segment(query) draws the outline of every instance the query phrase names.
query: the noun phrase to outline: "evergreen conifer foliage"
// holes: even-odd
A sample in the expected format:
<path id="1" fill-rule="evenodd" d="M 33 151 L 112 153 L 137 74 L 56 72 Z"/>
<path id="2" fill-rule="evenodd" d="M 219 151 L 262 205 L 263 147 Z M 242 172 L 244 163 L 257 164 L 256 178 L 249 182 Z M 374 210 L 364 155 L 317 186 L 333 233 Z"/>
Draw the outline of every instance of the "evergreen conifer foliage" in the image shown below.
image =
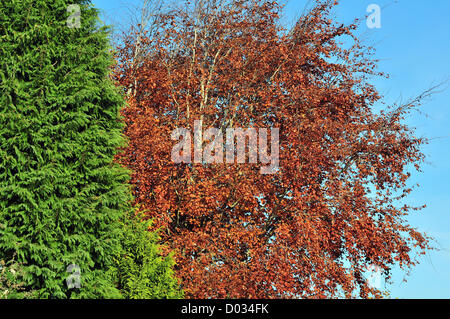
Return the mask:
<path id="1" fill-rule="evenodd" d="M 130 191 L 127 185 L 128 172 L 113 161 L 118 148 L 123 146 L 122 126 L 118 113 L 124 101 L 108 77 L 112 61 L 109 50 L 107 30 L 98 24 L 98 12 L 90 5 L 90 1 L 72 0 L 1 0 L 0 5 L 0 238 L 0 260 L 7 262 L 13 258 L 23 267 L 22 286 L 27 291 L 36 291 L 39 298 L 74 298 L 121 297 L 114 275 L 117 254 L 121 251 L 122 221 L 129 209 Z M 68 4 L 79 4 L 81 11 L 81 27 L 68 27 L 67 20 L 70 14 L 67 10 Z M 80 282 L 80 288 L 67 286 L 67 278 Z M 67 272 L 69 265 L 77 265 L 79 273 Z"/>
<path id="2" fill-rule="evenodd" d="M 160 239 L 157 232 L 151 232 L 147 230 L 152 226 L 152 221 L 142 221 L 143 216 L 139 213 L 136 217 L 133 212 L 133 215 L 126 217 L 123 226 L 123 231 L 122 244 L 123 250 L 117 260 L 117 279 L 122 296 L 128 299 L 168 299 L 181 298 L 185 295 L 179 288 L 179 282 L 175 277 L 173 268 L 174 261 L 171 255 L 164 257 L 160 255 L 160 247 L 158 243 Z"/>

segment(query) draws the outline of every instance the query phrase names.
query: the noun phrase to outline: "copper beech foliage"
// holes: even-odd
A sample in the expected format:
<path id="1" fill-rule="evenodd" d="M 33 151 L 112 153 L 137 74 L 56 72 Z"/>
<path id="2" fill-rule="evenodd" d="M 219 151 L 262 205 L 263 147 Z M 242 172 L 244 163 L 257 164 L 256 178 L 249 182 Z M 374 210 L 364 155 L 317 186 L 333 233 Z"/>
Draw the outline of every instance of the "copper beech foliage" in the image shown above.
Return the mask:
<path id="1" fill-rule="evenodd" d="M 414 208 L 398 202 L 412 190 L 406 183 L 410 175 L 408 169 L 418 165 L 424 160 L 419 148 L 426 141 L 415 137 L 410 129 L 402 123 L 404 116 L 421 101 L 421 96 L 407 104 L 395 105 L 377 113 L 372 110 L 375 103 L 382 103 L 381 96 L 368 81 L 372 76 L 385 76 L 376 70 L 376 61 L 371 58 L 372 49 L 362 45 L 354 34 L 358 24 L 342 25 L 332 20 L 331 12 L 335 1 L 319 1 L 288 30 L 281 26 L 280 15 L 283 7 L 276 1 L 252 0 L 204 0 L 186 4 L 153 18 L 151 29 L 137 25 L 118 50 L 115 77 L 127 94 L 128 105 L 123 111 L 129 145 L 117 160 L 133 170 L 132 181 L 136 203 L 161 231 L 162 241 L 168 250 L 174 251 L 177 264 L 176 271 L 188 298 L 271 298 L 380 296 L 380 292 L 368 284 L 365 278 L 368 266 L 379 266 L 388 278 L 394 264 L 407 268 L 416 264 L 416 253 L 424 253 L 429 247 L 429 239 L 407 223 L 406 217 Z M 193 130 L 193 121 L 202 119 L 205 127 L 280 128 L 280 169 L 276 174 L 260 175 L 259 164 L 174 164 L 171 159 L 171 149 L 177 142 L 170 139 L 172 130 L 181 127 Z"/>

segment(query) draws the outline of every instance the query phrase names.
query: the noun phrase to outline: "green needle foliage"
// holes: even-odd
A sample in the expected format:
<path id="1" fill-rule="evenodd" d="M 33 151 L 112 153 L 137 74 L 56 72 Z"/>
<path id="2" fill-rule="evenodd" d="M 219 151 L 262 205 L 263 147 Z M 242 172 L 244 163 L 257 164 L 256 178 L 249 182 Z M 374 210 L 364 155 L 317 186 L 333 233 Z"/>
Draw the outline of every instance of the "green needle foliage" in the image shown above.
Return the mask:
<path id="1" fill-rule="evenodd" d="M 120 257 L 129 255 L 131 237 L 126 233 L 128 225 L 137 221 L 128 221 L 130 213 L 130 192 L 127 171 L 113 162 L 117 149 L 124 146 L 119 110 L 125 103 L 109 77 L 112 60 L 108 40 L 108 29 L 99 26 L 98 13 L 87 0 L 1 0 L 0 5 L 0 258 L 4 265 L 14 264 L 21 269 L 5 279 L 10 287 L 21 287 L 15 291 L 8 291 L 8 297 L 23 298 L 32 295 L 39 298 L 117 298 L 130 296 L 139 297 L 177 297 L 172 293 L 163 294 L 161 287 L 155 288 L 157 293 L 136 291 L 128 281 L 122 286 L 124 265 L 144 265 L 140 259 L 121 261 Z M 81 28 L 68 28 L 68 4 L 79 4 L 81 9 Z M 147 279 L 160 274 L 171 274 L 171 269 L 161 270 L 172 265 L 165 259 L 158 259 L 151 256 L 144 263 L 153 260 L 162 264 L 146 271 Z M 156 242 L 149 240 L 150 251 L 138 244 L 138 254 L 156 254 Z M 68 286 L 66 280 L 77 275 L 80 281 L 80 288 Z M 70 264 L 79 266 L 79 275 L 67 271 Z M 173 278 L 167 289 L 171 292 L 177 284 Z M 151 236 L 146 230 L 138 236 Z M 169 281 L 153 279 L 155 283 Z M 148 281 L 147 288 L 154 289 Z"/>
<path id="2" fill-rule="evenodd" d="M 182 298 L 183 294 L 178 288 L 178 282 L 174 278 L 174 274 L 173 269 L 174 263 L 171 256 L 165 258 L 160 255 L 158 243 L 159 238 L 156 232 L 149 232 L 148 230 L 151 225 L 151 221 L 142 222 L 140 218 L 131 216 L 126 219 L 124 225 L 123 246 L 124 252 L 118 257 L 118 278 L 119 286 L 125 298 L 132 299 L 165 299 Z"/>

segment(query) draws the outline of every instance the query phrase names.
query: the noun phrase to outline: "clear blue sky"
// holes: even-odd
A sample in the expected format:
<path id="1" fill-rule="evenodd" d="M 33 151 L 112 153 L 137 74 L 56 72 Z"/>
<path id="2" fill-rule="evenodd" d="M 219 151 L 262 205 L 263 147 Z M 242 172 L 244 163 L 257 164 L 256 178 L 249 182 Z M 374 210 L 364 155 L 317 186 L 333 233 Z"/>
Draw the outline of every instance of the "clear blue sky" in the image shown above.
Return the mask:
<path id="1" fill-rule="evenodd" d="M 378 4 L 381 8 L 381 29 L 370 29 L 362 23 L 361 31 L 367 43 L 376 47 L 376 57 L 380 59 L 379 69 L 390 74 L 390 79 L 375 80 L 374 83 L 384 95 L 387 102 L 403 101 L 415 95 L 450 76 L 450 17 L 450 0 L 425 1 L 421 0 L 341 0 L 335 11 L 336 18 L 343 22 L 350 22 L 353 18 L 365 16 L 368 4 Z M 410 223 L 422 231 L 426 232 L 436 239 L 435 246 L 442 250 L 431 252 L 421 259 L 421 263 L 412 270 L 409 276 L 399 270 L 395 270 L 393 277 L 394 283 L 386 286 L 393 298 L 450 298 L 450 110 L 450 87 L 445 91 L 435 96 L 421 107 L 426 115 L 413 112 L 407 123 L 417 128 L 417 135 L 435 139 L 422 149 L 428 158 L 422 173 L 413 173 L 411 181 L 421 185 L 410 197 L 409 202 L 419 205 L 427 203 L 427 208 L 410 217 Z M 127 15 L 126 6 L 138 2 L 135 0 L 93 0 L 94 4 L 107 16 L 109 21 L 118 21 Z M 303 10 L 306 0 L 290 0 L 286 8 L 284 21 L 291 22 Z"/>

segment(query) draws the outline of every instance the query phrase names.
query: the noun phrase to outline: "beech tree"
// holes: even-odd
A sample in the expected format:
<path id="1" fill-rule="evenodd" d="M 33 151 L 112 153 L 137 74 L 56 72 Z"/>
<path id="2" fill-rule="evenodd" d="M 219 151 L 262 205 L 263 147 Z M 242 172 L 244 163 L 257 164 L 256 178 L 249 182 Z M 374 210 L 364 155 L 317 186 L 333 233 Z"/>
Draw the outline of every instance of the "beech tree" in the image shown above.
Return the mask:
<path id="1" fill-rule="evenodd" d="M 403 123 L 404 118 L 431 90 L 405 104 L 393 105 L 381 112 L 375 112 L 373 106 L 382 101 L 382 97 L 370 82 L 373 77 L 386 76 L 378 71 L 372 48 L 366 46 L 354 35 L 359 23 L 344 25 L 334 21 L 331 14 L 336 1 L 319 1 L 288 30 L 279 22 L 283 7 L 278 1 L 258 0 L 198 0 L 184 4 L 159 16 L 159 26 L 146 33 L 138 24 L 125 38 L 118 50 L 115 77 L 127 94 L 128 105 L 123 111 L 129 143 L 117 160 L 133 170 L 132 181 L 135 200 L 147 217 L 155 220 L 155 227 L 161 228 L 161 242 L 175 251 L 176 271 L 188 298 L 317 298 L 342 296 L 379 297 L 382 292 L 368 284 L 366 279 L 368 266 L 379 267 L 388 279 L 393 266 L 412 267 L 417 261 L 417 255 L 429 249 L 429 238 L 407 223 L 407 215 L 420 208 L 403 205 L 400 200 L 412 191 L 408 181 L 411 168 L 419 169 L 424 157 L 419 148 L 426 140 L 414 136 L 413 130 Z M 171 139 L 171 133 L 178 127 L 193 131 L 195 121 L 200 121 L 204 129 L 219 128 L 224 135 L 227 128 L 279 128 L 279 169 L 272 174 L 260 174 L 261 163 L 222 163 L 175 163 L 171 158 L 172 148 L 178 142 Z M 201 146 L 213 141 L 203 140 Z"/>

